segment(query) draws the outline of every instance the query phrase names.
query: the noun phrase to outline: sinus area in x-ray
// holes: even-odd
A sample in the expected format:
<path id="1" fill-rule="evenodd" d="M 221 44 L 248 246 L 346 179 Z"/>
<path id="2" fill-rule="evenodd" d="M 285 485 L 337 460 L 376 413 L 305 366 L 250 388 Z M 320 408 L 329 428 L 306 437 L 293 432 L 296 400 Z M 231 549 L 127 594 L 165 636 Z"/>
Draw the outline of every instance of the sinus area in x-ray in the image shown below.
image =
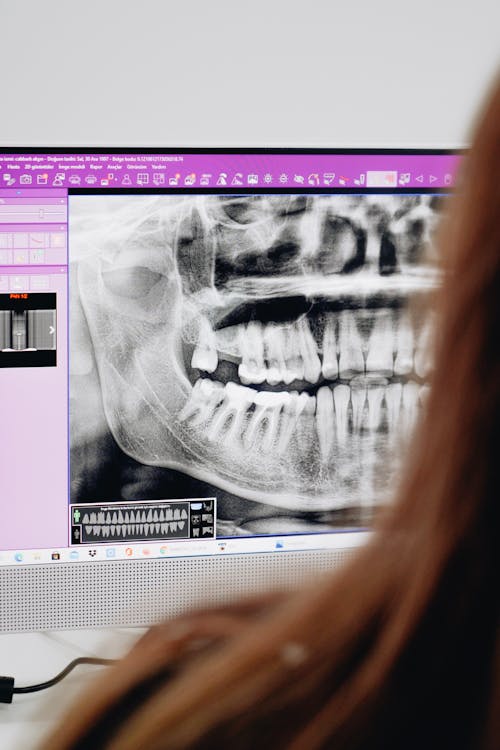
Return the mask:
<path id="1" fill-rule="evenodd" d="M 275 195 L 179 195 L 71 196 L 70 203 L 70 392 L 71 502 L 90 502 L 217 497 L 217 536 L 308 532 L 369 525 L 376 509 L 390 497 L 397 479 L 404 441 L 416 421 L 428 388 L 432 319 L 414 299 L 423 298 L 440 282 L 432 241 L 441 199 L 430 195 Z"/>

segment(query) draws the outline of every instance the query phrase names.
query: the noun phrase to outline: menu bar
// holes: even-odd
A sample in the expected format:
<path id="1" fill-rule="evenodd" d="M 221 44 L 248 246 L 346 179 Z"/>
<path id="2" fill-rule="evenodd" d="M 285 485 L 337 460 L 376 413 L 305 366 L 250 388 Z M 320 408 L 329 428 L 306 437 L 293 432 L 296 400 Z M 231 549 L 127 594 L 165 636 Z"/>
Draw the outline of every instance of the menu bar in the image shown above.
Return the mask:
<path id="1" fill-rule="evenodd" d="M 0 197 L 4 189 L 31 188 L 174 189 L 202 190 L 281 189 L 311 190 L 326 189 L 354 190 L 375 189 L 436 189 L 453 187 L 460 155 L 448 152 L 428 153 L 374 153 L 258 152 L 225 153 L 217 151 L 202 153 L 49 153 L 0 153 Z"/>

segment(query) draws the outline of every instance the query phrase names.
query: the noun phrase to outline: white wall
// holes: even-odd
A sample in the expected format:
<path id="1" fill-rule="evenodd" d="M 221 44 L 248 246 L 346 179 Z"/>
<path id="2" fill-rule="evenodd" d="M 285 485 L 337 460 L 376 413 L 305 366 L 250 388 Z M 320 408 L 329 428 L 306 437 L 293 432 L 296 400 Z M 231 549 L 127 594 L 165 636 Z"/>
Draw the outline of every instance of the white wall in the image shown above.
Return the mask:
<path id="1" fill-rule="evenodd" d="M 0 0 L 0 145 L 248 145 L 425 146 L 458 145 L 465 142 L 469 123 L 500 60 L 500 2 L 496 0 L 413 0 L 225 0 Z"/>

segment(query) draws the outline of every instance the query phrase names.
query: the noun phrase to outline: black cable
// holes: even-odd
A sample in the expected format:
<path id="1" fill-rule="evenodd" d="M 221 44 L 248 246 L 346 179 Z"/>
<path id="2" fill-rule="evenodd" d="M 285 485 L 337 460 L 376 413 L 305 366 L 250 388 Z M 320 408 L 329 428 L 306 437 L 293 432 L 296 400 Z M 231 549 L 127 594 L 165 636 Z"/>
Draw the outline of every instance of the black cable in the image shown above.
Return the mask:
<path id="1" fill-rule="evenodd" d="M 53 678 L 45 682 L 34 685 L 22 687 L 14 687 L 14 678 L 0 676 L 0 703 L 11 703 L 13 694 L 23 694 L 37 692 L 55 685 L 71 672 L 77 666 L 82 664 L 99 665 L 103 665 L 107 666 L 115 663 L 118 660 L 93 657 L 79 657 L 71 662 L 58 674 Z"/>

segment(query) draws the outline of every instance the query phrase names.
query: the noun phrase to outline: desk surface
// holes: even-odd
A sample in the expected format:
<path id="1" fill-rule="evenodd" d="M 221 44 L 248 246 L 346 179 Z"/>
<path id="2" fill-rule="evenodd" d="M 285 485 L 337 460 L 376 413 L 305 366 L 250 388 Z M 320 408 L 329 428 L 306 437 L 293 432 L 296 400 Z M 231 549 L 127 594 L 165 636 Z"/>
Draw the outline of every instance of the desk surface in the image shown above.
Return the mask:
<path id="1" fill-rule="evenodd" d="M 116 658 L 122 656 L 145 630 L 137 628 L 119 628 L 115 629 L 81 630 L 12 635 L 0 635 L 0 674 L 14 676 L 16 686 L 23 686 L 45 681 L 53 677 L 75 658 L 82 656 L 98 656 L 108 658 Z M 104 667 L 83 666 L 77 668 L 60 683 L 49 689 L 33 694 L 15 696 L 12 705 L 0 704 L 0 747 L 4 750 L 34 750 L 75 697 L 91 679 L 95 678 L 99 670 Z"/>

